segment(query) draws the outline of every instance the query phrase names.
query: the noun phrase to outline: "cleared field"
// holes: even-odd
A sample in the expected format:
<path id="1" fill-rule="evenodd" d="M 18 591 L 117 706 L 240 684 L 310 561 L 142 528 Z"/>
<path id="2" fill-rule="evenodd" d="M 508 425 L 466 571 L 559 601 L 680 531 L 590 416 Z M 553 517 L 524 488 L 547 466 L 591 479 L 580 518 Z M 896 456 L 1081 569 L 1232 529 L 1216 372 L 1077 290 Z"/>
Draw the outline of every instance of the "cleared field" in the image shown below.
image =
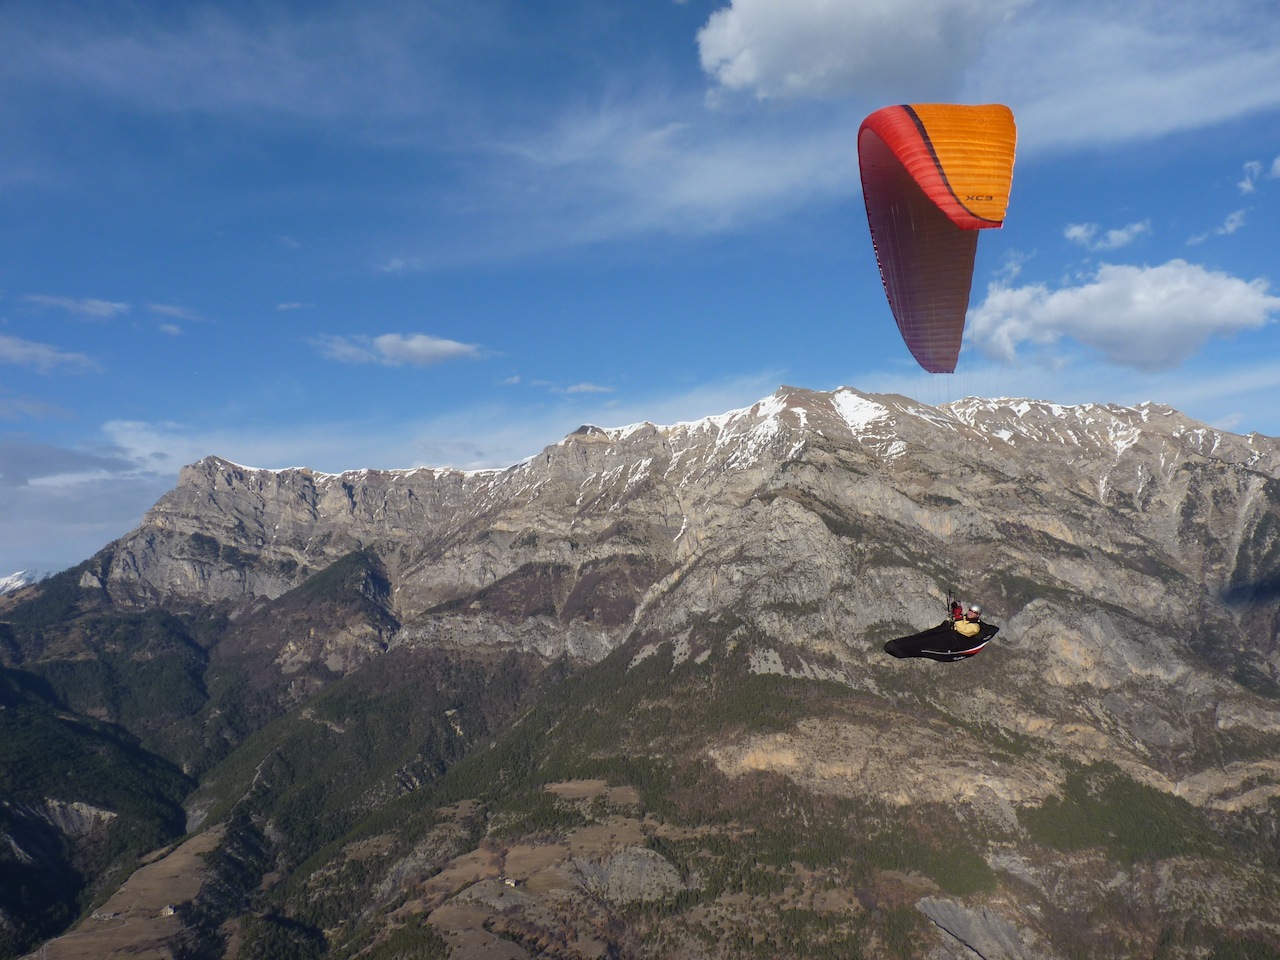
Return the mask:
<path id="1" fill-rule="evenodd" d="M 104 960 L 127 957 L 131 960 L 171 960 L 174 954 L 167 942 L 182 930 L 182 921 L 173 909 L 195 897 L 204 881 L 205 863 L 202 855 L 216 848 L 222 839 L 222 827 L 218 826 L 196 836 L 135 871 L 97 911 L 70 931 L 27 956 L 24 960 Z"/>

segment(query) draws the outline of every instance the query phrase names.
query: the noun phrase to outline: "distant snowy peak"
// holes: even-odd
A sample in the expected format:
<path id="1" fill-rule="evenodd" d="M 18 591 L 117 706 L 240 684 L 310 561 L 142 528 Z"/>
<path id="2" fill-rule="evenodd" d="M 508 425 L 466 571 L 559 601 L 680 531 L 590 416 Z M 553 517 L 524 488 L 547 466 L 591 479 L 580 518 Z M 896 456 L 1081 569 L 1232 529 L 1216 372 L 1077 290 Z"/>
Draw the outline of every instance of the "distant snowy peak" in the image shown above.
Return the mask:
<path id="1" fill-rule="evenodd" d="M 809 426 L 811 418 L 826 411 L 834 411 L 854 433 L 874 421 L 887 417 L 890 410 L 870 395 L 846 388 L 827 393 L 792 387 L 784 386 L 773 394 L 749 406 L 691 421 L 682 421 L 666 425 L 658 425 L 647 421 L 619 427 L 605 428 L 588 424 L 581 427 L 562 442 L 569 442 L 585 438 L 605 439 L 615 442 L 657 434 L 668 437 L 679 435 L 713 435 L 726 433 L 757 432 L 773 423 L 775 429 L 785 424 L 792 424 L 804 428 Z"/>
<path id="2" fill-rule="evenodd" d="M 1043 451 L 1076 451 L 1069 456 L 1095 462 L 1116 462 L 1131 452 L 1144 451 L 1161 461 L 1191 456 L 1246 465 L 1280 477 L 1280 440 L 1256 435 L 1244 437 L 1198 423 L 1164 404 L 1144 403 L 1131 407 L 1114 404 L 1067 405 L 1023 398 L 968 398 L 934 407 L 898 395 L 865 393 L 845 386 L 829 393 L 786 386 L 750 406 L 697 420 L 662 426 L 646 423 L 607 429 L 586 425 L 562 443 L 585 439 L 615 443 L 659 435 L 679 447 L 699 440 L 729 454 L 737 466 L 751 461 L 770 442 L 785 438 L 790 445 L 801 445 L 807 437 L 846 434 L 883 459 L 896 459 L 923 445 L 952 445 L 957 439 Z"/>
<path id="3" fill-rule="evenodd" d="M 1063 405 L 1044 401 L 1007 398 L 968 398 L 939 407 L 972 429 L 1015 446 L 1026 441 L 1039 445 L 1090 449 L 1118 457 L 1139 446 L 1153 453 L 1175 449 L 1183 454 L 1255 467 L 1273 475 L 1280 472 L 1280 440 L 1255 434 L 1242 436 L 1195 421 L 1167 405 L 1146 402 L 1130 407 L 1114 404 Z"/>
<path id="4" fill-rule="evenodd" d="M 302 466 L 279 468 L 268 468 L 249 466 L 214 455 L 208 455 L 195 463 L 184 467 L 184 471 L 237 473 L 243 476 L 257 476 L 279 478 L 281 482 L 302 481 L 321 486 L 334 483 L 362 481 L 372 475 L 385 475 L 392 478 L 409 477 L 420 474 L 438 477 L 451 475 L 459 477 L 481 477 L 493 475 L 502 471 L 495 469 L 465 470 L 452 467 L 436 467 L 422 466 L 392 469 L 361 468 L 335 473 L 329 473 Z"/>
<path id="5" fill-rule="evenodd" d="M 0 577 L 0 595 L 16 591 L 39 582 L 52 575 L 47 571 L 23 570 L 4 577 Z"/>
<path id="6" fill-rule="evenodd" d="M 1067 450 L 1069 460 L 1108 465 L 1142 451 L 1160 463 L 1175 463 L 1189 455 L 1252 467 L 1280 477 L 1280 440 L 1255 434 L 1244 437 L 1198 423 L 1168 406 L 1146 402 L 1133 407 L 1110 404 L 1066 405 L 1022 398 L 967 398 L 935 407 L 900 395 L 867 393 L 847 387 L 821 392 L 784 385 L 771 395 L 745 407 L 691 421 L 660 425 L 647 421 L 614 428 L 585 424 L 552 446 L 506 469 L 462 470 L 446 467 L 348 471 L 332 475 L 301 467 L 282 469 L 254 468 L 211 456 L 185 468 L 178 486 L 217 486 L 241 483 L 260 486 L 309 486 L 318 493 L 380 477 L 393 482 L 417 479 L 461 484 L 473 490 L 494 488 L 508 472 L 524 478 L 555 450 L 611 450 L 613 458 L 633 455 L 633 444 L 657 440 L 666 446 L 672 468 L 717 462 L 725 468 L 748 467 L 769 456 L 796 456 L 812 439 L 849 437 L 872 456 L 885 461 L 897 460 L 923 449 L 960 451 L 976 441 L 991 448 L 1056 456 Z"/>

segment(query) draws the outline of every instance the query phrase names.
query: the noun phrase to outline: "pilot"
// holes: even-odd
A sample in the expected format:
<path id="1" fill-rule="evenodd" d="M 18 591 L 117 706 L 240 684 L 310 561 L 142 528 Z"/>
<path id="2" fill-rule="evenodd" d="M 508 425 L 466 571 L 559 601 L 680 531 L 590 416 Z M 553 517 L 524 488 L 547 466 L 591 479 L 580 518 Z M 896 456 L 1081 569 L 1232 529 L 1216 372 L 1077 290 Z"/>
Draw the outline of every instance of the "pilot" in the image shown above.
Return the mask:
<path id="1" fill-rule="evenodd" d="M 976 604 L 971 604 L 965 613 L 963 619 L 957 619 L 954 624 L 954 628 L 957 632 L 966 637 L 976 636 L 981 630 L 980 618 L 981 610 L 980 606 Z"/>

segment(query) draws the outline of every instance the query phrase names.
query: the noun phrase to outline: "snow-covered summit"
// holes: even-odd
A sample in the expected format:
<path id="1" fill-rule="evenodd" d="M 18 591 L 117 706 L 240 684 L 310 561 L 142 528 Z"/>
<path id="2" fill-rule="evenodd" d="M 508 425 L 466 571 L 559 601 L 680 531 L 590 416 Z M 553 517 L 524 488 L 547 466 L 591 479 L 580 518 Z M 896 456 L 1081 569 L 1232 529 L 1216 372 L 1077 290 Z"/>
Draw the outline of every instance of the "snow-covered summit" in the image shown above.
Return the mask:
<path id="1" fill-rule="evenodd" d="M 0 594 L 10 593 L 39 582 L 47 578 L 51 575 L 49 571 L 23 570 L 0 578 Z"/>
<path id="2" fill-rule="evenodd" d="M 1280 478 L 1280 441 L 1258 435 L 1242 436 L 1201 423 L 1162 404 L 1144 403 L 1133 406 L 1092 403 L 1073 405 L 1022 398 L 967 398 L 935 407 L 897 394 L 875 394 L 847 387 L 825 392 L 786 386 L 749 406 L 697 420 L 660 426 L 648 422 L 613 428 L 586 426 L 562 440 L 560 445 L 585 441 L 621 446 L 656 435 L 665 439 L 679 460 L 689 463 L 688 452 L 697 449 L 727 468 L 751 466 L 770 450 L 794 457 L 810 442 L 848 442 L 881 461 L 908 461 L 930 453 L 997 463 L 1012 455 L 1023 465 L 1012 469 L 1018 474 L 1033 460 L 1045 471 L 1055 462 L 1089 471 L 1108 471 L 1118 466 L 1131 472 L 1138 461 L 1161 473 L 1190 457 L 1246 466 Z"/>
<path id="3" fill-rule="evenodd" d="M 684 469 L 745 469 L 774 457 L 796 457 L 810 442 L 848 442 L 880 461 L 910 462 L 928 452 L 967 458 L 973 450 L 982 458 L 1010 456 L 1059 459 L 1068 464 L 1106 470 L 1137 455 L 1161 465 L 1175 465 L 1188 455 L 1250 466 L 1280 477 L 1280 440 L 1254 435 L 1244 437 L 1200 423 L 1164 405 L 1066 404 L 1021 398 L 967 398 L 935 407 L 899 394 L 877 394 L 846 387 L 824 392 L 785 385 L 751 405 L 697 419 L 661 425 L 649 420 L 611 428 L 586 423 L 543 450 L 505 469 L 464 470 L 430 466 L 385 470 L 360 469 L 331 474 L 304 468 L 258 469 L 211 456 L 184 469 L 184 473 L 242 474 L 254 484 L 315 487 L 317 491 L 363 485 L 378 478 L 397 483 L 446 480 L 486 494 L 495 492 L 508 472 L 519 485 L 554 451 L 593 450 L 603 472 L 625 471 L 634 482 L 656 469 L 669 477 Z M 632 455 L 645 462 L 627 465 L 621 462 Z M 662 449 L 640 449 L 657 441 Z"/>

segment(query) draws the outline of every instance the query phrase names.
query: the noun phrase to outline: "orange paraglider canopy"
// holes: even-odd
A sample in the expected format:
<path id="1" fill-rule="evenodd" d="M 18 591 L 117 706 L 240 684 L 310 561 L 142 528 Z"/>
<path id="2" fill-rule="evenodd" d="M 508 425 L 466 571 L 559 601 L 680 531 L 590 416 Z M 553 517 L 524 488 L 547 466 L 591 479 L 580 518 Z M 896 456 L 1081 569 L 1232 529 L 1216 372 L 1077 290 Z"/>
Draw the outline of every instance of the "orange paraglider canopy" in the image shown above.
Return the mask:
<path id="1" fill-rule="evenodd" d="M 1011 111 L 1003 105 L 916 104 L 886 107 L 865 118 L 859 131 L 858 146 L 863 192 L 873 243 L 890 306 L 907 347 L 925 370 L 939 373 L 955 371 L 970 293 L 978 230 L 1002 225 L 1008 203 L 1017 133 Z"/>

